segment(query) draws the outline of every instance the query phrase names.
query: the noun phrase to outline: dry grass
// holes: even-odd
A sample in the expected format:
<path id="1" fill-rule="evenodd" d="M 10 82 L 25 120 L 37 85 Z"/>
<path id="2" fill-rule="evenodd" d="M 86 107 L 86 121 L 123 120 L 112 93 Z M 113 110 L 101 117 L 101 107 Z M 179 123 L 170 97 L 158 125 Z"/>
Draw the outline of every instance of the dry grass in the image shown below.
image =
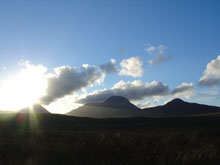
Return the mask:
<path id="1" fill-rule="evenodd" d="M 195 132 L 197 131 L 189 132 L 161 132 L 157 131 L 145 132 L 56 132 L 37 132 L 19 131 L 21 132 L 2 133 L 0 136 L 0 162 L 3 164 L 104 164 L 181 164 L 217 164 L 220 160 L 220 132 Z"/>

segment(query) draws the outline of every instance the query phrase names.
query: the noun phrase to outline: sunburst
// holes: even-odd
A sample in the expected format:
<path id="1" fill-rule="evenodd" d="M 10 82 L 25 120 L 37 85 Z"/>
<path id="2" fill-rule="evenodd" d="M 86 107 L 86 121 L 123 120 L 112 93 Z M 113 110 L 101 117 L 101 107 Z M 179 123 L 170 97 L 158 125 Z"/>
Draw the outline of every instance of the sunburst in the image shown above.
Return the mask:
<path id="1" fill-rule="evenodd" d="M 1 86 L 0 89 L 0 109 L 4 109 L 11 110 L 15 109 L 16 110 L 27 106 L 31 106 L 33 103 L 37 102 L 39 98 L 43 95 L 47 86 L 46 78 L 45 76 L 46 68 L 41 65 L 34 66 L 34 65 L 29 64 L 29 62 L 25 62 L 25 68 L 23 69 L 14 76 L 11 77 L 6 80 L 3 81 Z"/>

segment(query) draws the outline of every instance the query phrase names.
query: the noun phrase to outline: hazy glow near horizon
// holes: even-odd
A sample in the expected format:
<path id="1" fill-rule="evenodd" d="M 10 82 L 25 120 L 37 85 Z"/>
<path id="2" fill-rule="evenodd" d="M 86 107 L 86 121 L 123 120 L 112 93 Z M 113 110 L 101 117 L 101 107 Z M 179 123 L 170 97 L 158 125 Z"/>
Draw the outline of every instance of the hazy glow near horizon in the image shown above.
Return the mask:
<path id="1" fill-rule="evenodd" d="M 0 109 L 3 110 L 17 110 L 24 107 L 29 106 L 38 101 L 38 100 L 44 93 L 47 86 L 45 75 L 44 75 L 47 70 L 46 68 L 41 65 L 37 65 L 37 66 L 32 65 L 27 61 L 21 64 L 24 68 L 21 70 L 15 75 L 1 82 L 0 91 Z"/>

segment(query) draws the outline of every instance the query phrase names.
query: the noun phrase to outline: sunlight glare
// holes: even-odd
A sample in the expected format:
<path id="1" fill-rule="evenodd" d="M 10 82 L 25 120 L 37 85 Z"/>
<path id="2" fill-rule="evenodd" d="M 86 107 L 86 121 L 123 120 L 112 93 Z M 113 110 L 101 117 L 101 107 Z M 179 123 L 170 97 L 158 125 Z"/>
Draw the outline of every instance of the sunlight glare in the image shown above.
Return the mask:
<path id="1" fill-rule="evenodd" d="M 25 107 L 30 106 L 34 103 L 38 101 L 38 100 L 44 93 L 47 86 L 47 84 L 45 74 L 47 70 L 48 69 L 41 65 L 32 65 L 27 61 L 22 64 L 24 67 L 18 74 L 3 81 L 1 86 L 0 89 L 0 109 L 7 110 L 16 110 Z"/>

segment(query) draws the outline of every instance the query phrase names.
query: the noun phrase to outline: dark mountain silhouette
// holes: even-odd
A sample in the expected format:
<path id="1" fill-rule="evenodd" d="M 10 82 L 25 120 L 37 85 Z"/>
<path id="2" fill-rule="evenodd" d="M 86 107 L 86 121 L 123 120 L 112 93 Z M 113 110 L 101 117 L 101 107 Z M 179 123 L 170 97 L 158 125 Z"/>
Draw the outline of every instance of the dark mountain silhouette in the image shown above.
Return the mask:
<path id="1" fill-rule="evenodd" d="M 111 97 L 105 101 L 100 103 L 89 103 L 82 106 L 74 110 L 67 113 L 67 115 L 76 116 L 87 117 L 100 118 L 119 117 L 130 117 L 135 116 L 136 113 L 141 111 L 142 110 L 130 102 L 127 98 L 120 96 L 113 96 Z"/>
<path id="2" fill-rule="evenodd" d="M 174 117 L 181 117 L 194 115 L 205 114 L 220 112 L 220 108 L 219 107 L 200 104 L 194 103 L 189 103 L 177 98 L 173 100 L 162 106 L 160 106 L 149 108 L 141 109 L 137 107 L 133 104 L 129 102 L 129 100 L 124 97 L 118 96 L 113 96 L 111 97 L 105 101 L 100 103 L 89 103 L 82 106 L 74 110 L 71 111 L 66 115 L 85 117 L 101 118 L 122 117 L 149 117 L 153 118 Z"/>
<path id="3" fill-rule="evenodd" d="M 127 98 L 120 96 L 113 96 L 111 97 L 105 101 L 100 103 L 89 103 L 85 105 L 88 106 L 95 106 L 106 107 L 111 108 L 122 109 L 126 110 L 125 109 L 141 110 L 138 107 L 131 103 L 130 102 Z"/>
<path id="4" fill-rule="evenodd" d="M 20 113 L 28 113 L 43 114 L 50 114 L 50 112 L 44 108 L 44 107 L 39 104 L 35 104 L 31 107 L 27 107 L 22 109 L 17 112 Z"/>
<path id="5" fill-rule="evenodd" d="M 220 112 L 220 107 L 206 105 L 202 104 L 192 103 L 186 102 L 182 100 L 177 98 L 178 99 L 175 99 L 162 106 L 158 106 L 156 107 L 143 109 L 143 110 L 146 114 L 148 117 L 178 117 L 195 115 L 202 114 L 206 114 L 211 113 Z"/>

